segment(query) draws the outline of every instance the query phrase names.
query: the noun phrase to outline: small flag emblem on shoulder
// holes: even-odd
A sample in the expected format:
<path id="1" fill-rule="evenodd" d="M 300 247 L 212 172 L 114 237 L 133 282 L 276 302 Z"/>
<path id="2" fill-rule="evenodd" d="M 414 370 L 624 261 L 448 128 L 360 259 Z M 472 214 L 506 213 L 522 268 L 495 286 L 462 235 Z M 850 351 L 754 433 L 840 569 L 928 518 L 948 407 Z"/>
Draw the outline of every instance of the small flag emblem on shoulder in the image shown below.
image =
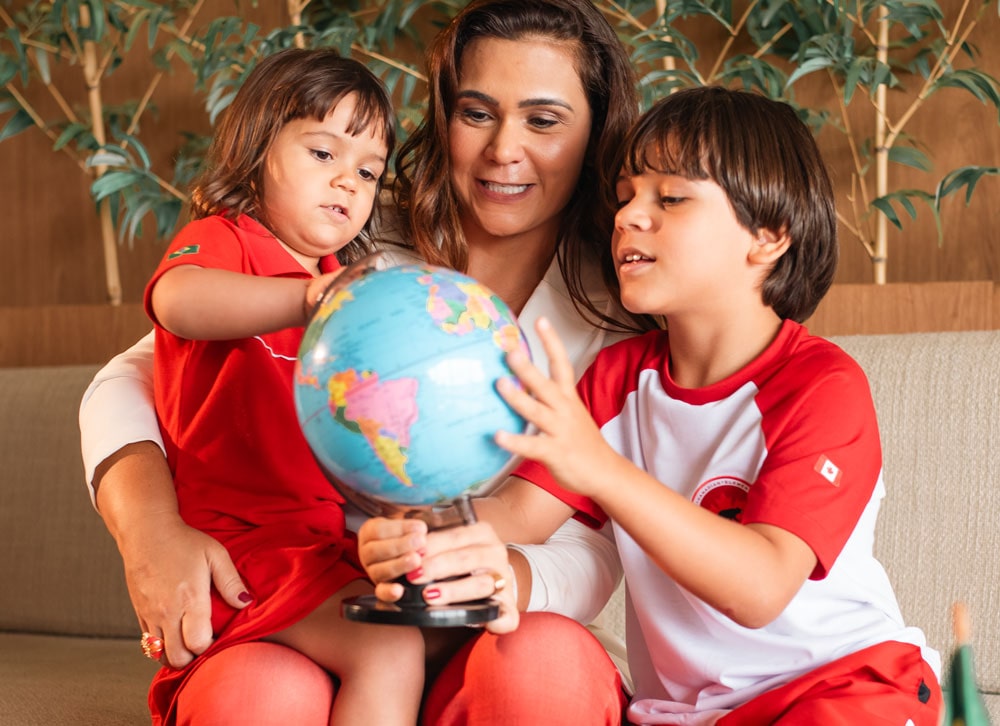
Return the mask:
<path id="1" fill-rule="evenodd" d="M 835 486 L 839 486 L 841 481 L 842 473 L 840 469 L 825 455 L 821 455 L 815 464 L 814 468 L 822 477 Z"/>
<path id="2" fill-rule="evenodd" d="M 196 254 L 200 251 L 200 245 L 188 245 L 174 251 L 168 255 L 168 259 L 174 259 L 185 255 Z"/>

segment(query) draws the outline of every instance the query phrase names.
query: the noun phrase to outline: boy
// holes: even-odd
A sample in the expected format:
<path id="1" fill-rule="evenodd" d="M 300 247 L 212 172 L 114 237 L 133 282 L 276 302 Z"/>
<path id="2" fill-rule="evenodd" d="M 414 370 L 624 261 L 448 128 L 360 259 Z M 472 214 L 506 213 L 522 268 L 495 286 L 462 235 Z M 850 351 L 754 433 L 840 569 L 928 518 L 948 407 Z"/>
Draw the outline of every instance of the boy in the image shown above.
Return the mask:
<path id="1" fill-rule="evenodd" d="M 624 341 L 601 352 L 577 386 L 558 337 L 543 320 L 537 327 L 550 359 L 550 378 L 516 354 L 509 361 L 525 390 L 503 380 L 497 387 L 514 408 L 538 427 L 538 435 L 497 434 L 497 443 L 527 459 L 503 487 L 475 508 L 506 542 L 540 541 L 568 515 L 596 525 L 612 519 L 628 587 L 628 656 L 636 691 L 627 714 L 631 724 L 937 724 L 940 710 L 939 659 L 917 628 L 905 627 L 886 574 L 871 552 L 877 511 L 884 492 L 876 417 L 864 373 L 843 351 L 802 327 L 831 283 L 837 259 L 836 220 L 830 183 L 812 136 L 789 106 L 748 93 L 702 87 L 673 94 L 646 113 L 627 140 L 616 190 L 620 206 L 611 247 L 625 307 L 633 313 L 661 315 L 667 328 Z"/>

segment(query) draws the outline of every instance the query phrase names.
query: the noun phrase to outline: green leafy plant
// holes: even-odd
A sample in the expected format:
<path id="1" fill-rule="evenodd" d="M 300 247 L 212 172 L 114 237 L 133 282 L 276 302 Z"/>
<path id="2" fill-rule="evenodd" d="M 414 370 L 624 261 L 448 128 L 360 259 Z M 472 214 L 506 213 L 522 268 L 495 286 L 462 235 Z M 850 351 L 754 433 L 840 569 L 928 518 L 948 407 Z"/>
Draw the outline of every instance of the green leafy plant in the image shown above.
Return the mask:
<path id="1" fill-rule="evenodd" d="M 91 189 L 101 227 L 108 298 L 114 305 L 122 302 L 118 262 L 118 242 L 131 242 L 142 233 L 144 220 L 154 219 L 157 239 L 172 235 L 188 200 L 188 186 L 199 170 L 209 139 L 190 132 L 177 142 L 171 169 L 154 168 L 141 121 L 154 110 L 157 87 L 166 73 L 191 72 L 195 91 L 203 95 L 207 117 L 213 123 L 258 59 L 288 46 L 335 47 L 366 62 L 396 94 L 403 135 L 420 116 L 424 100 L 413 95 L 424 78 L 416 65 L 393 58 L 397 42 L 420 43 L 412 23 L 415 12 L 431 2 L 355 2 L 348 4 L 334 0 L 286 0 L 287 24 L 265 30 L 241 15 L 204 18 L 205 0 L 31 0 L 13 13 L 7 0 L 0 14 L 5 31 L 0 38 L 0 142 L 32 129 L 50 138 L 54 152 L 71 155 Z M 121 65 L 141 57 L 149 59 L 157 70 L 139 97 L 114 107 L 104 102 L 104 91 Z M 39 83 L 60 111 L 55 117 L 45 117 L 29 98 L 28 87 Z M 79 94 L 79 87 L 85 88 L 86 107 L 76 107 L 66 100 Z M 55 74 L 52 68 L 58 64 L 73 72 Z"/>
<path id="2" fill-rule="evenodd" d="M 332 46 L 367 63 L 395 94 L 402 137 L 419 122 L 427 99 L 420 55 L 425 40 L 466 2 L 379 0 L 285 0 L 285 23 L 265 30 L 241 14 L 205 18 L 204 0 L 29 0 L 16 13 L 0 7 L 5 32 L 0 39 L 0 142 L 32 129 L 47 134 L 55 152 L 69 154 L 79 166 L 97 207 L 102 233 L 109 300 L 121 301 L 117 264 L 117 243 L 141 236 L 143 221 L 153 219 L 158 239 L 173 235 L 186 203 L 189 184 L 199 170 L 208 140 L 192 132 L 177 141 L 171 169 L 154 168 L 141 121 L 154 110 L 157 86 L 165 73 L 190 72 L 210 123 L 224 110 L 256 60 L 284 47 Z M 931 171 L 929 150 L 906 132 L 914 116 L 935 112 L 928 100 L 941 91 L 966 93 L 1000 110 L 998 81 L 974 65 L 980 53 L 967 39 L 987 12 L 998 12 L 998 0 L 964 0 L 956 17 L 948 22 L 935 0 L 747 0 L 594 0 L 631 50 L 645 106 L 677 88 L 709 84 L 745 87 L 791 103 L 818 134 L 826 128 L 839 135 L 853 163 L 848 203 L 839 210 L 842 226 L 858 239 L 870 258 L 875 282 L 886 281 L 887 230 L 917 216 L 918 206 L 930 210 L 941 240 L 941 200 L 964 190 L 967 203 L 981 177 L 1000 174 L 1000 167 L 969 164 L 945 173 L 930 191 L 890 186 L 890 164 Z M 102 90 L 119 67 L 141 55 L 150 59 L 157 71 L 139 98 L 117 106 L 104 104 Z M 25 93 L 30 83 L 41 83 L 60 111 L 56 117 L 44 118 Z M 84 84 L 87 107 L 74 108 L 52 73 L 56 64 L 76 71 L 58 75 L 62 83 Z M 906 99 L 893 114 L 890 94 Z"/>
<path id="3" fill-rule="evenodd" d="M 981 177 L 1000 174 L 998 166 L 967 165 L 943 174 L 932 191 L 890 187 L 890 163 L 931 172 L 929 153 L 919 140 L 906 133 L 911 122 L 919 113 L 935 113 L 928 101 L 935 93 L 961 91 L 1000 111 L 1000 97 L 997 80 L 974 65 L 980 53 L 967 40 L 987 12 L 998 13 L 997 0 L 965 0 L 950 23 L 935 0 L 762 0 L 734 3 L 730 0 L 624 1 L 607 0 L 600 3 L 618 23 L 633 51 L 633 61 L 642 74 L 641 83 L 646 104 L 674 89 L 694 85 L 717 84 L 744 87 L 793 104 L 817 133 L 827 127 L 839 134 L 853 162 L 849 208 L 840 210 L 840 222 L 863 246 L 871 261 L 875 283 L 885 283 L 888 252 L 887 224 L 902 228 L 903 214 L 916 219 L 918 204 L 928 208 L 942 241 L 941 201 L 964 188 L 967 203 Z M 797 90 L 804 85 L 809 88 L 812 104 L 800 104 Z M 906 97 L 901 110 L 893 113 L 889 94 Z M 851 123 L 858 105 L 871 124 Z M 700 43 L 691 39 L 690 30 L 697 31 Z"/>

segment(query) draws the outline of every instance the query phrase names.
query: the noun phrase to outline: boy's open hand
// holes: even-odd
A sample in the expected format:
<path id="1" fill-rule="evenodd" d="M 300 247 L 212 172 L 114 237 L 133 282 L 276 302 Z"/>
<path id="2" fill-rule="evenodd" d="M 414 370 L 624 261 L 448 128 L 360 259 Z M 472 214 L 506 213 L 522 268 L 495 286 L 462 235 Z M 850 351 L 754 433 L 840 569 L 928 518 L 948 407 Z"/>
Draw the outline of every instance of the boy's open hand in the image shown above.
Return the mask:
<path id="1" fill-rule="evenodd" d="M 594 486 L 601 482 L 601 473 L 617 455 L 604 440 L 597 426 L 576 391 L 575 373 L 560 339 L 548 320 L 540 317 L 535 326 L 549 359 L 550 376 L 546 376 L 521 352 L 511 353 L 506 360 L 524 387 L 520 389 L 510 380 L 502 379 L 497 382 L 497 390 L 514 410 L 538 428 L 537 434 L 519 434 L 503 431 L 496 433 L 496 442 L 510 452 L 543 463 L 564 488 L 589 496 L 594 494 Z"/>

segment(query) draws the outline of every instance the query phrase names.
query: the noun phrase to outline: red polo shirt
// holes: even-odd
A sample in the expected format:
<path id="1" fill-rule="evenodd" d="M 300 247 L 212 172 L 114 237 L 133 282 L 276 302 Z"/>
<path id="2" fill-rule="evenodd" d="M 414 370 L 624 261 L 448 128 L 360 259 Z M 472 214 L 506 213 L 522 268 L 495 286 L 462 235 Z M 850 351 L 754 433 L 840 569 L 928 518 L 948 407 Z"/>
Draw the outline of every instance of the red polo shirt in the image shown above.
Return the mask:
<path id="1" fill-rule="evenodd" d="M 185 340 L 156 325 L 154 388 L 156 408 L 183 518 L 187 523 L 215 537 L 227 547 L 255 602 L 236 612 L 213 593 L 213 625 L 217 639 L 207 655 L 235 643 L 260 638 L 296 622 L 352 580 L 362 576 L 353 565 L 353 543 L 345 535 L 342 499 L 317 466 L 296 419 L 292 388 L 294 366 L 303 328 L 293 328 L 245 339 L 226 341 Z M 188 224 L 173 241 L 146 289 L 145 306 L 151 318 L 151 289 L 164 272 L 178 265 L 193 265 L 262 276 L 310 279 L 310 274 L 257 221 L 242 215 L 235 222 L 215 215 Z M 205 654 L 184 671 L 161 671 L 149 695 L 155 721 L 169 712 L 176 689 L 197 663 L 205 661 Z M 320 268 L 325 272 L 339 267 L 335 257 L 322 258 Z"/>

